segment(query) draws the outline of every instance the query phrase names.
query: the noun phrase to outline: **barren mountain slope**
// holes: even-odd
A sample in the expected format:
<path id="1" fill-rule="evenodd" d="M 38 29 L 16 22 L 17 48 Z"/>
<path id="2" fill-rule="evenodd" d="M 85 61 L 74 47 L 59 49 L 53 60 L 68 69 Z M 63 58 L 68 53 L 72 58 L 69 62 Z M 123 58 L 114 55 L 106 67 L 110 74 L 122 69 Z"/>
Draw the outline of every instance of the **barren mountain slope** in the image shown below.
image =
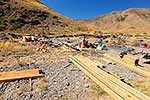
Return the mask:
<path id="1" fill-rule="evenodd" d="M 133 8 L 123 11 L 113 12 L 109 14 L 108 14 L 98 17 L 91 19 L 82 21 L 86 24 L 86 25 L 90 27 L 94 27 L 98 29 L 103 31 L 116 32 L 150 32 L 150 8 Z"/>

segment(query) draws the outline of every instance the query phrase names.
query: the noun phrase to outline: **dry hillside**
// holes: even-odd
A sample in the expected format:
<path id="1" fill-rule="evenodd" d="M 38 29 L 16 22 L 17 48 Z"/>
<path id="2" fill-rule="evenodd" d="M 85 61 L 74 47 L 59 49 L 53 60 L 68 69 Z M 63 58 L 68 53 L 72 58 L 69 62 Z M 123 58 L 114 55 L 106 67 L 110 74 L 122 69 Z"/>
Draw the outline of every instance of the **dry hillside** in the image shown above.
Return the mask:
<path id="1" fill-rule="evenodd" d="M 72 20 L 59 14 L 55 12 L 51 9 L 47 7 L 37 0 L 0 0 L 0 31 L 5 31 L 9 32 L 10 31 L 22 33 L 31 33 L 29 32 L 38 33 L 60 33 L 67 33 L 71 32 L 82 31 L 86 30 L 86 27 L 79 25 L 78 22 Z"/>
<path id="2" fill-rule="evenodd" d="M 0 0 L 0 31 L 10 32 L 27 33 L 39 33 L 50 34 L 48 33 L 55 34 L 65 34 L 74 33 L 84 31 L 98 30 L 104 32 L 133 32 L 131 33 L 137 32 L 141 33 L 142 32 L 150 32 L 150 9 L 148 8 L 134 8 L 123 11 L 111 12 L 113 13 L 107 14 L 102 16 L 87 20 L 80 21 L 76 21 L 68 18 L 57 13 L 40 2 L 41 1 L 35 0 Z"/>
<path id="3" fill-rule="evenodd" d="M 94 27 L 98 29 L 98 30 L 102 30 L 108 32 L 106 31 L 111 32 L 150 32 L 150 8 L 133 8 L 123 11 L 112 12 L 112 13 L 97 17 L 92 19 L 82 21 L 87 25 L 89 26 L 87 27 Z"/>

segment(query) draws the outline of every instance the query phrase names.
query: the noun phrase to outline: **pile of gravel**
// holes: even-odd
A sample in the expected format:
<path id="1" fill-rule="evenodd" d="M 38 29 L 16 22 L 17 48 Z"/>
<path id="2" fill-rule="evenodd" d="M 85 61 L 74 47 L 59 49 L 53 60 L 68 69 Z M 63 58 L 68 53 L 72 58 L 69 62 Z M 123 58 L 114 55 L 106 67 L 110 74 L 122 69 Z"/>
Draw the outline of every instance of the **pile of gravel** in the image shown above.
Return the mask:
<path id="1" fill-rule="evenodd" d="M 85 76 L 82 72 L 67 60 L 63 61 L 60 61 L 53 64 L 38 65 L 32 64 L 33 65 L 16 66 L 9 68 L 2 68 L 1 67 L 0 72 L 18 70 L 31 69 L 35 68 L 39 68 L 43 70 L 45 77 L 43 82 L 43 77 L 41 80 L 40 78 L 29 80 L 31 79 L 26 79 L 18 80 L 10 82 L 4 82 L 0 83 L 0 99 L 3 100 L 45 100 L 81 100 L 84 98 L 88 97 L 88 93 L 87 88 L 89 87 L 84 85 L 86 84 L 85 81 L 86 77 Z"/>

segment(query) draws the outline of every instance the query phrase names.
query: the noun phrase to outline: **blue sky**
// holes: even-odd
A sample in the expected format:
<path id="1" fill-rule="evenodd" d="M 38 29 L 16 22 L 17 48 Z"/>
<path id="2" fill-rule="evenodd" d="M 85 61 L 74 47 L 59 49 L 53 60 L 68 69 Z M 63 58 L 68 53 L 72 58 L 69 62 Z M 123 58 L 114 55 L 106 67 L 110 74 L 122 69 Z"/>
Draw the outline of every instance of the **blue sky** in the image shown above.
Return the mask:
<path id="1" fill-rule="evenodd" d="M 124 10 L 128 9 L 129 8 L 150 8 L 150 0 L 39 0 L 46 5 L 50 8 L 51 8 L 55 11 L 63 15 L 73 19 L 85 19 L 94 18 L 94 17 L 109 13 L 113 11 Z"/>

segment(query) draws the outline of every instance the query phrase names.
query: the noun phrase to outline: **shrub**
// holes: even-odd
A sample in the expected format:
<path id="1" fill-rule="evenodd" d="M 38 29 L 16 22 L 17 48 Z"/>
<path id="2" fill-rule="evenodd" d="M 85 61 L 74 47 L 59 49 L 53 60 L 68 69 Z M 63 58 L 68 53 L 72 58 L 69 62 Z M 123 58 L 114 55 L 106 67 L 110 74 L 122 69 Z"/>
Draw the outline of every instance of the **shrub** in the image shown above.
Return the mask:
<path id="1" fill-rule="evenodd" d="M 5 19 L 4 18 L 0 18 L 0 31 L 1 31 L 6 27 L 5 23 Z"/>
<path id="2" fill-rule="evenodd" d="M 129 34 L 128 33 L 128 37 L 133 37 L 133 35 Z"/>
<path id="3" fill-rule="evenodd" d="M 142 37 L 142 35 L 140 34 L 136 34 L 135 37 Z"/>

